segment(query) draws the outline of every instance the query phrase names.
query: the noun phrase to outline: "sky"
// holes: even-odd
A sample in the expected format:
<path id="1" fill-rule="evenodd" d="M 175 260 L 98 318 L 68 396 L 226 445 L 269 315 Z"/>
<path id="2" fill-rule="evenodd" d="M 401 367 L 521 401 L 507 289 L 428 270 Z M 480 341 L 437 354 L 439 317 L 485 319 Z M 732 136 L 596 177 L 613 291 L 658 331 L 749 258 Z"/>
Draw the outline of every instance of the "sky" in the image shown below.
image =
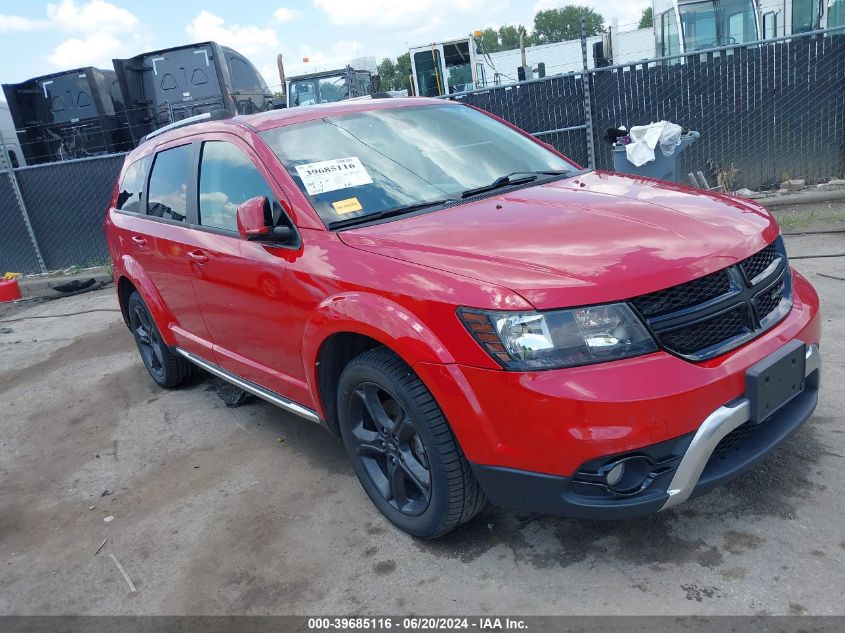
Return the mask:
<path id="1" fill-rule="evenodd" d="M 282 52 L 288 76 L 339 67 L 358 57 L 394 58 L 410 47 L 467 35 L 476 29 L 521 23 L 531 27 L 535 11 L 574 3 L 593 7 L 609 21 L 617 17 L 621 29 L 634 28 L 648 0 L 442 0 L 210 0 L 197 1 L 183 0 L 0 0 L 0 83 L 17 83 L 32 77 L 85 66 L 112 68 L 111 59 L 131 57 L 143 52 L 195 42 L 213 40 L 238 50 L 252 61 L 272 88 L 279 84 L 275 55 Z"/>

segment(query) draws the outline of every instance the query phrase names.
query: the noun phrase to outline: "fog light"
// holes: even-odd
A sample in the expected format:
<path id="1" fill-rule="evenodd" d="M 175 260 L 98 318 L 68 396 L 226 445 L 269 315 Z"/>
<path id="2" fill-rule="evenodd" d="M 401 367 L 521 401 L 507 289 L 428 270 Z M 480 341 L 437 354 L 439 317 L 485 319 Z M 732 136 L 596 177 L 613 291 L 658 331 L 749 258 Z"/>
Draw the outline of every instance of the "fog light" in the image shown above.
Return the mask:
<path id="1" fill-rule="evenodd" d="M 605 474 L 605 480 L 608 485 L 612 487 L 616 486 L 622 479 L 625 473 L 625 462 L 619 462 Z"/>

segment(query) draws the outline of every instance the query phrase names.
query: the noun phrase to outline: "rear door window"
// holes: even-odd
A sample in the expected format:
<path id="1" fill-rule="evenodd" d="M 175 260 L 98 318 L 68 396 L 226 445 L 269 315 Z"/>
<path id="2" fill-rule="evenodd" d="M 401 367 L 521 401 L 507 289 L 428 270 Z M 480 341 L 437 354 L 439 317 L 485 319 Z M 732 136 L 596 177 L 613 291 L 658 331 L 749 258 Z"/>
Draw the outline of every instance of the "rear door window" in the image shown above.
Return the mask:
<path id="1" fill-rule="evenodd" d="M 162 151 L 156 155 L 150 178 L 147 207 L 147 215 L 184 222 L 187 218 L 188 183 L 189 179 L 192 148 L 191 144 L 177 147 Z"/>
<path id="2" fill-rule="evenodd" d="M 141 195 L 144 185 L 150 161 L 150 156 L 146 156 L 136 161 L 129 166 L 120 182 L 116 208 L 129 212 L 137 213 L 142 212 L 140 207 L 141 199 Z"/>
<path id="3" fill-rule="evenodd" d="M 237 232 L 236 212 L 237 206 L 249 199 L 259 196 L 264 196 L 273 201 L 273 195 L 262 175 L 246 153 L 230 143 L 219 141 L 211 141 L 203 143 L 199 184 L 199 209 L 200 225 Z"/>

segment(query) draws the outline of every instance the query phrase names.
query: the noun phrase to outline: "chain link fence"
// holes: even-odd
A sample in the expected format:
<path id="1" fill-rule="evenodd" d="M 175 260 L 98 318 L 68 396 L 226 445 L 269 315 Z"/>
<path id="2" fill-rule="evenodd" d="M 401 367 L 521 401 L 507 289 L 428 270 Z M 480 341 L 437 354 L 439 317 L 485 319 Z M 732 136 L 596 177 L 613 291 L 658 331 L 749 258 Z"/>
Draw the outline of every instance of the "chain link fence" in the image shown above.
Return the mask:
<path id="1" fill-rule="evenodd" d="M 588 165 L 590 161 L 587 141 L 588 127 L 585 116 L 585 104 L 584 83 L 581 74 L 570 74 L 462 95 L 458 99 L 489 112 L 533 134 L 582 165 Z"/>
<path id="2" fill-rule="evenodd" d="M 611 145 L 603 138 L 610 127 L 641 125 L 665 119 L 699 131 L 702 138 L 684 153 L 685 172 L 705 171 L 715 184 L 718 176 L 731 180 L 730 188 L 771 188 L 788 178 L 802 178 L 812 183 L 845 176 L 845 31 L 841 28 L 771 41 L 761 45 L 725 47 L 688 55 L 653 59 L 627 65 L 605 67 L 449 96 L 490 112 L 526 130 L 583 165 L 603 169 L 612 168 Z M 35 272 L 106 263 L 108 259 L 102 224 L 124 154 L 102 156 L 0 171 L 0 271 Z M 586 70 L 586 37 L 582 42 L 582 56 Z"/>
<path id="3" fill-rule="evenodd" d="M 30 273 L 61 269 L 73 266 L 83 267 L 106 264 L 109 259 L 103 228 L 105 215 L 123 160 L 123 153 L 106 156 L 0 171 L 0 218 L 2 225 L 0 232 L 0 274 L 5 271 Z"/>
<path id="4" fill-rule="evenodd" d="M 611 143 L 603 138 L 611 127 L 643 125 L 665 119 L 700 132 L 702 138 L 684 153 L 685 173 L 700 171 L 727 182 L 730 189 L 775 189 L 783 180 L 801 178 L 814 183 L 845 176 L 845 31 L 839 28 L 769 41 L 760 45 L 722 47 L 692 54 L 648 60 L 632 64 L 590 69 L 582 72 L 459 94 L 448 97 L 485 109 L 541 138 L 584 166 L 612 169 Z"/>

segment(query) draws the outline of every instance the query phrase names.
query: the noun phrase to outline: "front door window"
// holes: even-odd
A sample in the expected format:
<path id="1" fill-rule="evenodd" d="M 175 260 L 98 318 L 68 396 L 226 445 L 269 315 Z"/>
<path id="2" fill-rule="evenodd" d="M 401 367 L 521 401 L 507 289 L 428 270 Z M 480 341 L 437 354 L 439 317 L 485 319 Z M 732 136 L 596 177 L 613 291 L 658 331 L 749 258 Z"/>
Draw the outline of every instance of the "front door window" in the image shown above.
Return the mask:
<path id="1" fill-rule="evenodd" d="M 247 155 L 231 143 L 212 141 L 203 144 L 200 172 L 199 189 L 199 221 L 201 225 L 233 232 L 237 232 L 236 210 L 239 205 L 252 198 L 262 196 L 273 199 L 270 189 L 263 177 Z"/>

